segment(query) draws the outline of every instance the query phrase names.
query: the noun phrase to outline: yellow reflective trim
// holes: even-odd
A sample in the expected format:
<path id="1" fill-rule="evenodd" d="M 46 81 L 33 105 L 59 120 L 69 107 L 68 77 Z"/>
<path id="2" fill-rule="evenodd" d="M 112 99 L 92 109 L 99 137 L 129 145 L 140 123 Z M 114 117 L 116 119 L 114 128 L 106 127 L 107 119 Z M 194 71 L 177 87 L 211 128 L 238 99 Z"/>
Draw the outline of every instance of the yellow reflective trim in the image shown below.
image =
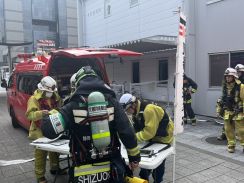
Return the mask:
<path id="1" fill-rule="evenodd" d="M 76 173 L 74 175 L 75 177 L 80 176 L 94 174 L 102 172 L 105 172 L 110 171 L 110 168 L 102 168 L 100 169 L 99 169 L 91 171 L 82 172 Z"/>
<path id="2" fill-rule="evenodd" d="M 35 112 L 31 113 L 31 119 L 35 119 L 36 115 L 33 113 Z"/>
<path id="3" fill-rule="evenodd" d="M 192 101 L 192 99 L 185 101 L 183 102 L 185 103 L 191 103 Z"/>
<path id="4" fill-rule="evenodd" d="M 192 87 L 192 92 L 194 92 L 194 94 L 197 90 L 193 88 Z"/>
<path id="5" fill-rule="evenodd" d="M 128 155 L 133 156 L 135 156 L 140 153 L 138 146 L 136 147 L 131 149 L 127 149 Z"/>
<path id="6" fill-rule="evenodd" d="M 106 137 L 110 137 L 110 132 L 105 132 L 103 133 L 93 134 L 92 137 L 93 141 L 95 139 L 105 138 Z"/>
<path id="7" fill-rule="evenodd" d="M 75 167 L 75 170 L 80 170 L 90 168 L 96 165 L 106 165 L 110 163 L 109 161 L 105 161 L 107 162 L 103 162 L 91 164 L 84 165 L 77 167 Z"/>
<path id="8" fill-rule="evenodd" d="M 93 166 L 90 164 L 86 165 L 84 165 L 77 167 L 75 167 L 75 171 L 77 170 L 88 169 L 86 168 L 91 168 Z"/>
<path id="9" fill-rule="evenodd" d="M 141 134 L 141 132 L 139 132 L 135 135 L 137 135 L 137 139 L 140 141 L 144 141 L 144 139 Z"/>
<path id="10" fill-rule="evenodd" d="M 95 163 L 92 165 L 105 165 L 110 164 L 110 161 L 106 161 L 106 162 Z"/>
<path id="11" fill-rule="evenodd" d="M 229 111 L 225 111 L 224 116 L 224 120 L 228 120 L 230 116 L 231 115 Z"/>

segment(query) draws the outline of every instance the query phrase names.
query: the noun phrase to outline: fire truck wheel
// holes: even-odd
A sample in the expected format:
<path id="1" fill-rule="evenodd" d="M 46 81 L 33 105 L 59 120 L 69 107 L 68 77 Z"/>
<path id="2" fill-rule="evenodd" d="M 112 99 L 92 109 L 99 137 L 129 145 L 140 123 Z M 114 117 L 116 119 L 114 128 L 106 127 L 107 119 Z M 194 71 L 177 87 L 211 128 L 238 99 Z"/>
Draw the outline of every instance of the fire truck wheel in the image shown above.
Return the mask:
<path id="1" fill-rule="evenodd" d="M 14 112 L 12 108 L 10 108 L 10 113 L 12 125 L 14 128 L 19 128 L 20 127 L 16 118 Z"/>

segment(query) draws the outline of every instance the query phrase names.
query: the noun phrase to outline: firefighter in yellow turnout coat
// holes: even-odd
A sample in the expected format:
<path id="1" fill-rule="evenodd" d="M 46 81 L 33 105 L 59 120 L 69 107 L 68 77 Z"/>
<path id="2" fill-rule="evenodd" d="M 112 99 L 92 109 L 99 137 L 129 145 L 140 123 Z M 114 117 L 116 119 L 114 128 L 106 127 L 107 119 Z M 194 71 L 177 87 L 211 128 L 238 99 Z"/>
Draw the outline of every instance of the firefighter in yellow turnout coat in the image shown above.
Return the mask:
<path id="1" fill-rule="evenodd" d="M 130 94 L 126 93 L 120 98 L 120 102 L 124 108 L 128 115 L 132 115 L 132 122 L 136 132 L 136 137 L 139 142 L 146 141 L 163 143 L 170 144 L 173 140 L 173 133 L 174 127 L 173 122 L 166 112 L 163 108 L 157 105 L 150 103 L 146 101 L 140 100 Z M 152 173 L 155 183 L 163 182 L 163 178 L 165 167 L 165 160 L 155 169 L 154 169 Z M 148 180 L 150 175 L 151 171 L 146 169 L 141 169 L 140 174 L 139 174 L 141 178 Z"/>
<path id="2" fill-rule="evenodd" d="M 56 108 L 61 107 L 62 101 L 58 94 L 57 93 L 56 81 L 52 78 L 49 76 L 45 76 L 38 85 L 38 88 L 30 98 L 28 101 L 26 114 L 27 118 L 31 121 L 31 125 L 29 131 L 29 137 L 31 140 L 35 140 L 41 137 L 43 137 L 40 127 L 40 120 L 46 115 L 48 115 L 48 111 Z M 46 183 L 45 174 L 46 159 L 47 155 L 47 151 L 39 150 L 40 149 L 35 149 L 35 171 L 36 177 L 39 183 Z M 50 171 L 52 174 L 61 173 L 59 168 L 58 157 L 59 159 L 58 154 L 53 152 L 49 152 L 50 164 L 51 169 Z"/>
<path id="3" fill-rule="evenodd" d="M 236 124 L 236 121 L 239 117 L 239 111 L 241 106 L 240 95 L 240 82 L 238 79 L 237 73 L 235 69 L 231 68 L 227 68 L 224 75 L 225 77 L 223 84 L 222 99 L 224 112 L 223 116 L 224 120 L 224 124 L 225 132 L 227 138 L 228 144 L 228 152 L 232 153 L 235 152 L 236 139 L 235 138 L 235 129 L 240 127 L 239 126 L 237 122 Z"/>

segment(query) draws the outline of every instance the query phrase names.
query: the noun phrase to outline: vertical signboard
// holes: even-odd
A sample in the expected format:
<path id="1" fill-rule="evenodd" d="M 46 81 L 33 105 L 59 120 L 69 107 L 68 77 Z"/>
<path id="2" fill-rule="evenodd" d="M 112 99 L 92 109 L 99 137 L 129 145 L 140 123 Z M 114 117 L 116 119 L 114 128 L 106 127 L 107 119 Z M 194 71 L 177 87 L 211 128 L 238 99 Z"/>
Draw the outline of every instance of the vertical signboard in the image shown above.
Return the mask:
<path id="1" fill-rule="evenodd" d="M 186 30 L 186 20 L 185 16 L 181 13 L 180 14 L 180 20 L 179 27 L 178 40 L 176 58 L 176 64 L 175 83 L 175 96 L 174 109 L 174 113 L 175 135 L 183 132 L 184 129 L 183 124 L 184 126 L 183 119 L 184 114 L 183 99 L 183 84 L 184 64 L 185 55 L 184 50 Z"/>

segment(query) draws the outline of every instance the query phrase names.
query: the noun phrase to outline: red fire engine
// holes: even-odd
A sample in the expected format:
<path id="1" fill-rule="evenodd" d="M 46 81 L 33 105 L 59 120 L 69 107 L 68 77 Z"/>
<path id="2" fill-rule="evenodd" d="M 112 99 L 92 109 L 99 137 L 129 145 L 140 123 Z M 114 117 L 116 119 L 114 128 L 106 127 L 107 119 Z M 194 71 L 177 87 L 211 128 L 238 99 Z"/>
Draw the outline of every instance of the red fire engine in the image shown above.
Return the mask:
<path id="1" fill-rule="evenodd" d="M 69 95 L 70 91 L 70 77 L 76 72 L 83 66 L 90 65 L 101 78 L 109 85 L 109 80 L 105 68 L 104 59 L 109 58 L 128 56 L 137 56 L 141 55 L 140 53 L 117 49 L 103 48 L 75 48 L 77 49 L 71 48 L 73 49 L 61 49 L 53 51 L 47 56 L 40 55 L 35 57 L 33 54 L 21 54 L 18 56 L 24 60 L 17 64 L 13 72 L 10 77 L 7 88 L 7 97 L 9 113 L 11 117 L 13 127 L 16 128 L 20 126 L 24 127 L 25 129 L 29 129 L 30 123 L 25 116 L 27 102 L 29 98 L 37 88 L 37 84 L 40 82 L 41 78 L 48 75 L 52 77 L 57 81 L 58 87 L 58 92 L 62 98 Z"/>

